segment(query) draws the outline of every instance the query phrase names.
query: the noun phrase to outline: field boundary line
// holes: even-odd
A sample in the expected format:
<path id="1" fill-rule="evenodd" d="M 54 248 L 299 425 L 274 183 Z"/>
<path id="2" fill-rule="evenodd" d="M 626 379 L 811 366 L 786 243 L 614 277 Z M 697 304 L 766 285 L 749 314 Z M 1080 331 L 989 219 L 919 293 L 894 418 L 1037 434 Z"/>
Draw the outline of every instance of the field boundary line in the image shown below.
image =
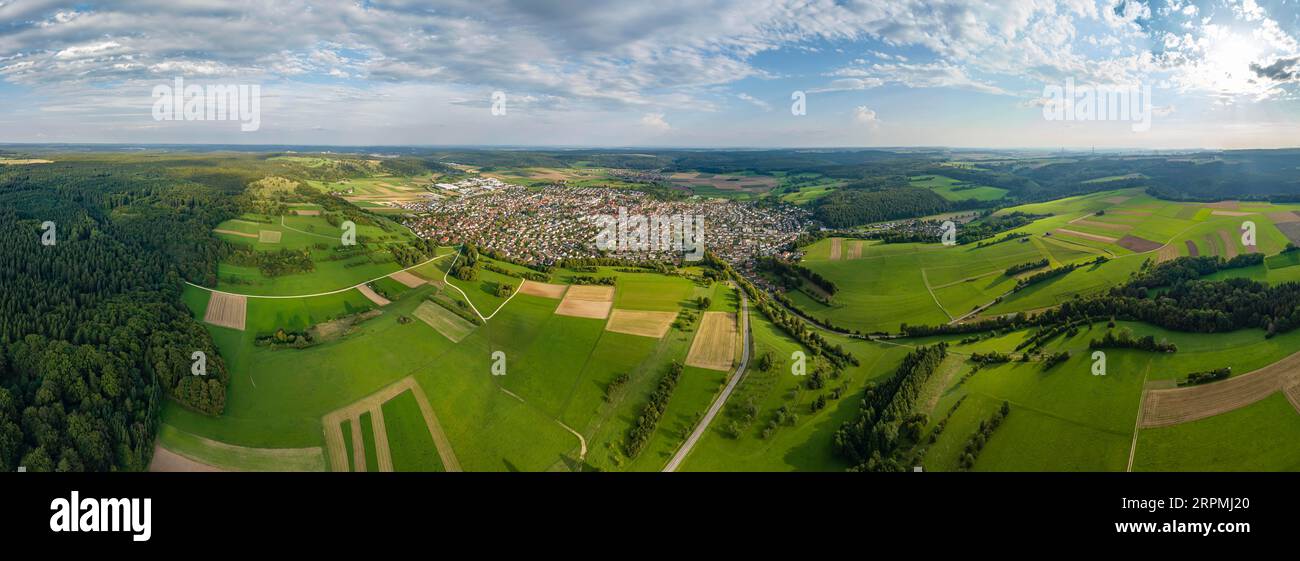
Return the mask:
<path id="1" fill-rule="evenodd" d="M 946 284 L 932 287 L 935 289 L 941 289 L 962 284 L 968 282 L 985 277 L 997 274 L 1002 274 L 1006 271 L 994 270 L 958 280 Z"/>
<path id="2" fill-rule="evenodd" d="M 1140 430 L 1147 393 L 1146 386 L 1149 375 L 1150 365 L 1148 361 L 1144 374 L 1142 387 L 1143 391 L 1141 392 L 1138 410 L 1135 422 L 1126 472 L 1132 472 L 1135 455 L 1136 447 Z"/>
<path id="3" fill-rule="evenodd" d="M 929 283 L 925 268 L 921 268 L 921 273 L 923 278 L 923 282 L 937 307 L 949 318 L 950 323 L 956 320 L 942 305 L 938 300 Z"/>
<path id="4" fill-rule="evenodd" d="M 382 402 L 373 405 L 370 411 L 372 418 L 372 431 L 374 437 L 378 468 L 379 472 L 393 472 L 394 470 L 391 456 L 391 450 L 387 432 L 385 418 L 382 409 Z"/>
<path id="5" fill-rule="evenodd" d="M 427 264 L 452 254 L 451 253 L 434 257 L 421 263 L 368 280 L 348 287 L 326 292 L 302 295 L 256 295 L 235 293 L 218 290 L 193 283 L 188 281 L 184 281 L 187 285 L 214 293 L 250 298 L 279 299 L 307 298 L 323 296 L 341 293 L 358 288 L 360 286 L 383 279 L 396 272 L 404 272 Z"/>
<path id="6" fill-rule="evenodd" d="M 521 292 L 517 286 L 513 293 L 504 301 L 489 315 L 484 317 L 466 293 L 447 279 L 450 273 L 464 248 L 458 250 L 456 257 L 449 266 L 442 279 L 445 286 L 449 286 L 454 289 L 462 295 L 471 308 L 480 319 L 486 322 L 496 315 L 511 300 Z"/>
<path id="7" fill-rule="evenodd" d="M 411 376 L 413 394 L 424 417 L 426 425 L 429 430 L 438 454 L 446 472 L 461 472 L 462 469 L 448 438 L 439 421 L 420 383 Z"/>

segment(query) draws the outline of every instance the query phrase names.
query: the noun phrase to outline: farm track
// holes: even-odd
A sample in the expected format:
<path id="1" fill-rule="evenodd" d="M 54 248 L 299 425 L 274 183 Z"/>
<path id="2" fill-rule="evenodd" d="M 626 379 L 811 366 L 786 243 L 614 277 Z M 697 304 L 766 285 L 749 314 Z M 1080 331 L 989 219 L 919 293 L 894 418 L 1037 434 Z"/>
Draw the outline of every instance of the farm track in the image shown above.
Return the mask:
<path id="1" fill-rule="evenodd" d="M 686 458 L 703 435 L 712 421 L 721 410 L 732 393 L 744 376 L 750 356 L 752 336 L 750 326 L 748 304 L 748 299 L 743 290 L 739 290 L 741 301 L 741 312 L 740 319 L 742 336 L 742 352 L 740 364 L 727 384 L 715 399 L 699 423 L 662 470 L 664 472 L 675 472 Z"/>

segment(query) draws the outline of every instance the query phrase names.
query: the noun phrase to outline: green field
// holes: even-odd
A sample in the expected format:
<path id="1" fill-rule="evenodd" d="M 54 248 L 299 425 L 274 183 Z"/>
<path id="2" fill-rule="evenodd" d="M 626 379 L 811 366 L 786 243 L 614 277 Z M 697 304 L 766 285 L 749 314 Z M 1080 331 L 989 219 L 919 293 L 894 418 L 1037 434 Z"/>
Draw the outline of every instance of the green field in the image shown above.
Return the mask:
<path id="1" fill-rule="evenodd" d="M 559 300 L 524 295 L 496 296 L 499 284 L 519 286 L 525 267 L 481 257 L 511 275 L 479 269 L 477 279 L 466 282 L 445 274 L 461 258 L 444 247 L 443 258 L 411 269 L 434 283 L 412 288 L 382 276 L 400 269 L 384 246 L 407 241 L 411 233 L 381 219 L 360 229 L 367 250 L 338 260 L 329 217 L 247 214 L 218 227 L 244 233 L 280 232 L 278 244 L 227 233 L 218 236 L 261 252 L 283 249 L 308 251 L 316 268 L 308 273 L 267 277 L 255 268 L 222 263 L 217 288 L 243 294 L 284 296 L 332 292 L 366 281 L 393 302 L 379 310 L 355 289 L 309 297 L 249 298 L 246 331 L 207 326 L 232 376 L 224 415 L 207 417 L 168 401 L 163 408 L 161 443 L 179 453 L 226 469 L 325 470 L 323 417 L 410 375 L 423 387 L 463 468 L 469 471 L 658 471 L 664 467 L 726 383 L 729 373 L 686 367 L 647 444 L 635 457 L 627 457 L 626 441 L 670 364 L 684 360 L 698 327 L 698 298 L 709 297 L 708 311 L 738 311 L 738 297 L 729 283 L 703 281 L 699 266 L 685 266 L 672 276 L 602 265 L 595 273 L 554 269 L 550 281 L 568 284 L 578 275 L 615 277 L 614 308 L 688 313 L 661 340 L 605 331 L 606 320 L 555 315 Z M 933 432 L 944 419 L 944 431 L 904 452 L 930 471 L 958 471 L 965 447 L 978 425 L 1006 402 L 1011 413 L 983 447 L 974 471 L 1125 471 L 1132 451 L 1134 470 L 1300 470 L 1300 457 L 1285 444 L 1300 436 L 1300 416 L 1280 394 L 1242 409 L 1187 424 L 1136 432 L 1143 387 L 1222 365 L 1241 375 L 1300 351 L 1300 329 L 1265 338 L 1261 329 L 1210 334 L 1184 333 L 1121 320 L 1115 328 L 1176 343 L 1176 354 L 1109 348 L 1107 376 L 1092 376 L 1089 342 L 1107 331 L 1105 318 L 1048 342 L 1044 352 L 1070 351 L 1072 358 L 1048 371 L 1039 359 L 974 368 L 969 352 L 1012 352 L 1033 330 L 1000 333 L 959 345 L 960 335 L 875 342 L 821 331 L 828 343 L 848 349 L 859 360 L 816 389 L 789 371 L 795 350 L 806 353 L 810 370 L 827 362 L 752 308 L 753 356 L 744 379 L 682 466 L 683 471 L 838 471 L 853 467 L 834 450 L 834 433 L 858 415 L 864 389 L 889 377 L 913 347 L 947 340 L 951 353 L 917 395 L 915 406 Z M 1189 254 L 1185 241 L 1194 241 L 1202 254 L 1244 252 L 1239 229 L 1246 220 L 1257 225 L 1258 250 L 1270 255 L 1264 265 L 1220 272 L 1209 278 L 1245 277 L 1271 283 L 1300 281 L 1295 254 L 1275 255 L 1288 241 L 1267 215 L 1300 206 L 1246 203 L 1234 210 L 1156 199 L 1139 189 L 1121 189 L 1002 209 L 1046 216 L 1014 230 L 1029 237 L 983 246 L 843 240 L 839 257 L 831 259 L 831 238 L 808 244 L 801 264 L 838 285 L 828 306 L 797 290 L 787 294 L 798 308 L 839 328 L 859 332 L 898 332 L 901 324 L 945 324 L 983 307 L 979 317 L 1038 310 L 1117 286 L 1162 256 Z M 396 471 L 444 470 L 414 395 L 408 390 L 382 405 L 389 446 Z M 295 332 L 372 310 L 374 317 L 353 326 L 346 334 L 298 350 L 257 346 L 256 338 L 282 330 Z M 803 205 L 838 187 L 831 179 L 777 174 L 781 182 L 771 197 Z M 965 188 L 949 177 L 911 181 L 951 200 L 1000 201 L 1009 191 L 987 186 Z M 1018 290 L 1006 268 L 1046 258 L 1051 266 L 1083 265 L 1068 274 Z M 399 178 L 375 176 L 346 182 L 354 196 L 383 196 Z M 373 420 L 368 412 L 359 418 L 367 471 L 378 470 Z M 471 304 L 487 320 L 476 326 L 427 300 L 434 297 Z M 211 293 L 191 285 L 180 297 L 194 316 L 201 319 Z M 503 172 L 541 183 L 560 168 L 518 168 Z M 567 168 L 577 181 L 599 181 L 600 168 Z M 1118 242 L 1127 235 L 1157 244 L 1139 251 Z M 346 421 L 343 437 L 351 463 L 351 422 Z M 318 189 L 339 189 L 341 182 L 316 182 Z M 771 356 L 769 369 L 756 366 L 761 356 Z M 1104 265 L 1083 264 L 1099 256 L 1110 258 Z M 308 158 L 301 165 L 331 166 Z M 504 375 L 494 369 L 504 355 Z"/>
<path id="2" fill-rule="evenodd" d="M 394 471 L 443 471 L 443 467 L 424 418 L 412 390 L 406 390 L 383 404 L 382 409 Z"/>
<path id="3" fill-rule="evenodd" d="M 366 464 L 366 471 L 371 472 L 379 471 L 372 415 L 368 411 L 361 414 L 359 419 L 360 421 Z"/>
<path id="4" fill-rule="evenodd" d="M 1300 448 L 1294 445 L 1300 438 L 1300 415 L 1281 393 L 1276 393 L 1268 398 L 1243 408 L 1216 416 L 1180 425 L 1143 430 L 1139 436 L 1134 464 L 1134 471 L 1300 471 Z"/>
<path id="5" fill-rule="evenodd" d="M 1009 192 L 1005 189 L 983 185 L 967 186 L 960 181 L 944 176 L 924 176 L 911 178 L 911 186 L 929 188 L 946 199 L 956 201 L 972 200 L 985 201 L 995 201 L 1003 198 Z"/>
<path id="6" fill-rule="evenodd" d="M 274 243 L 257 238 L 219 232 L 215 236 L 233 244 L 260 252 L 296 251 L 309 253 L 312 270 L 269 276 L 257 267 L 247 263 L 222 262 L 218 267 L 216 289 L 239 294 L 262 295 L 305 295 L 339 290 L 382 277 L 405 267 L 398 264 L 387 247 L 392 244 L 402 244 L 416 238 L 409 230 L 387 219 L 375 218 L 369 223 L 358 223 L 356 233 L 357 247 L 352 253 L 343 254 L 342 230 L 328 221 L 326 216 L 279 216 L 247 214 L 224 222 L 215 229 L 239 232 L 252 236 L 271 231 L 280 237 Z"/>

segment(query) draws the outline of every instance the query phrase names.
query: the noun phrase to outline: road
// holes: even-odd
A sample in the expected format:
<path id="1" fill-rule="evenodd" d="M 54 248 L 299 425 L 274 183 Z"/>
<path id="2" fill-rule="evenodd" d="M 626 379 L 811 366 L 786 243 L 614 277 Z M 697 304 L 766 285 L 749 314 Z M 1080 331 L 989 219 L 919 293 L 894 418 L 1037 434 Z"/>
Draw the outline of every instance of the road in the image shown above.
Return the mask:
<path id="1" fill-rule="evenodd" d="M 742 288 L 738 289 L 741 299 L 741 313 L 740 317 L 742 334 L 742 355 L 740 363 L 730 380 L 712 404 L 700 422 L 664 468 L 662 472 L 673 472 L 677 470 L 699 440 L 704 434 L 711 422 L 721 410 L 737 385 L 743 377 L 750 357 L 751 335 L 749 326 L 748 309 L 748 300 Z"/>

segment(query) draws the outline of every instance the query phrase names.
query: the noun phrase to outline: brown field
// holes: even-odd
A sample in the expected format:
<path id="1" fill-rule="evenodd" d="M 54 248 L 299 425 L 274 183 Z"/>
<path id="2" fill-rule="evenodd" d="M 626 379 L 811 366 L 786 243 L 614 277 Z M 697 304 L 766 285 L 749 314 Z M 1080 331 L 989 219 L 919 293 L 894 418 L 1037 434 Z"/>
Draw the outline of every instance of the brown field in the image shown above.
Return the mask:
<path id="1" fill-rule="evenodd" d="M 1197 246 L 1194 241 L 1190 240 L 1186 240 L 1185 243 L 1188 250 L 1189 256 L 1195 257 L 1199 255 L 1199 250 Z"/>
<path id="2" fill-rule="evenodd" d="M 654 338 L 658 339 L 663 337 L 668 331 L 678 314 L 674 312 L 656 311 L 640 311 L 617 309 L 613 309 L 609 316 L 609 320 L 605 328 L 608 331 Z"/>
<path id="3" fill-rule="evenodd" d="M 1247 212 L 1228 210 L 1213 210 L 1210 215 L 1217 216 L 1247 216 L 1253 214 L 1257 214 L 1252 212 Z"/>
<path id="4" fill-rule="evenodd" d="M 554 299 L 559 299 L 563 298 L 567 289 L 567 285 L 536 282 L 529 280 L 524 280 L 519 289 L 520 293 L 536 296 Z"/>
<path id="5" fill-rule="evenodd" d="M 831 241 L 829 257 L 830 260 L 840 260 L 842 256 L 842 250 L 843 238 L 831 238 Z"/>
<path id="6" fill-rule="evenodd" d="M 366 284 L 363 284 L 356 287 L 359 292 L 372 302 L 379 306 L 385 306 L 391 303 L 389 300 L 378 294 Z"/>
<path id="7" fill-rule="evenodd" d="M 1222 381 L 1202 385 L 1173 389 L 1147 391 L 1141 413 L 1140 423 L 1142 427 L 1156 427 L 1173 425 L 1202 419 L 1237 409 L 1252 404 L 1274 393 L 1300 384 L 1300 353 L 1296 353 L 1261 369 Z"/>
<path id="8" fill-rule="evenodd" d="M 862 240 L 854 240 L 850 241 L 846 259 L 860 259 L 864 243 Z"/>
<path id="9" fill-rule="evenodd" d="M 728 312 L 705 312 L 685 362 L 688 366 L 725 371 L 730 370 L 735 356 L 737 337 L 736 314 Z"/>
<path id="10" fill-rule="evenodd" d="M 1126 235 L 1118 241 L 1118 245 L 1132 251 L 1140 253 L 1154 250 L 1162 246 L 1160 243 L 1130 235 Z"/>
<path id="11" fill-rule="evenodd" d="M 578 317 L 596 319 L 603 319 L 607 318 L 612 307 L 612 302 L 604 302 L 573 299 L 566 297 L 556 309 L 554 314 L 574 317 Z"/>
<path id="12" fill-rule="evenodd" d="M 302 216 L 317 216 L 321 215 L 321 210 L 317 209 L 296 209 L 292 211 L 295 215 Z"/>
<path id="13" fill-rule="evenodd" d="M 1239 252 L 1235 238 L 1235 234 L 1232 230 L 1219 230 L 1218 234 L 1224 245 L 1225 251 L 1223 257 L 1226 259 L 1230 259 L 1238 255 Z"/>
<path id="14" fill-rule="evenodd" d="M 280 243 L 282 235 L 282 232 L 275 230 L 260 230 L 258 238 L 260 243 Z"/>
<path id="15" fill-rule="evenodd" d="M 765 192 L 777 186 L 777 179 L 773 177 L 761 176 L 743 176 L 713 175 L 709 177 L 700 177 L 700 174 L 691 172 L 679 172 L 671 175 L 670 180 L 678 186 L 695 187 L 710 187 L 721 190 Z"/>
<path id="16" fill-rule="evenodd" d="M 1234 210 L 1238 208 L 1239 202 L 1240 201 L 1230 200 L 1228 201 L 1221 201 L 1213 203 L 1207 204 L 1205 206 L 1212 209 L 1221 209 Z"/>
<path id="17" fill-rule="evenodd" d="M 1085 220 L 1075 220 L 1070 223 L 1091 227 L 1110 230 L 1121 231 L 1127 231 L 1131 229 L 1132 225 Z"/>
<path id="18" fill-rule="evenodd" d="M 1275 227 L 1285 235 L 1288 240 L 1293 243 L 1300 244 L 1300 221 L 1295 222 L 1275 222 Z"/>
<path id="19" fill-rule="evenodd" d="M 0 159 L 0 165 L 19 165 L 44 164 L 53 163 L 53 160 L 35 159 Z"/>
<path id="20" fill-rule="evenodd" d="M 231 230 L 221 229 L 214 229 L 213 232 L 218 233 L 232 235 L 249 238 L 256 239 L 259 237 L 258 235 L 249 233 Z"/>
<path id="21" fill-rule="evenodd" d="M 604 319 L 608 317 L 611 309 L 614 292 L 614 287 L 610 286 L 588 285 L 573 285 L 569 287 L 555 313 L 559 315 L 597 319 Z"/>
<path id="22" fill-rule="evenodd" d="M 246 314 L 246 296 L 216 292 L 212 292 L 205 314 L 204 321 L 209 324 L 236 329 L 241 331 L 245 330 Z"/>
<path id="23" fill-rule="evenodd" d="M 1267 214 L 1269 219 L 1276 224 L 1287 223 L 1300 222 L 1300 215 L 1298 215 L 1294 212 L 1288 211 L 1283 211 L 1281 212 L 1272 212 Z"/>
<path id="24" fill-rule="evenodd" d="M 170 451 L 155 443 L 153 458 L 149 466 L 148 472 L 218 472 L 225 471 L 217 467 L 202 463 Z"/>
<path id="25" fill-rule="evenodd" d="M 1157 263 L 1173 260 L 1179 257 L 1177 246 L 1171 243 L 1161 247 L 1158 252 L 1157 257 Z"/>
<path id="26" fill-rule="evenodd" d="M 420 408 L 446 472 L 460 472 L 461 468 L 449 441 L 428 401 L 425 393 L 413 377 L 409 376 L 358 401 L 322 416 L 330 468 L 334 471 L 348 472 L 347 454 L 341 428 L 342 421 L 350 419 L 353 433 L 354 457 L 354 470 L 365 471 L 365 457 L 359 417 L 367 411 L 371 413 L 379 471 L 393 472 L 391 456 L 382 410 L 382 404 L 408 390 L 412 391 Z"/>
<path id="27" fill-rule="evenodd" d="M 406 271 L 398 271 L 388 276 L 390 278 L 410 288 L 415 288 L 423 285 L 427 282 L 425 280 Z"/>
<path id="28" fill-rule="evenodd" d="M 1081 232 L 1062 228 L 1054 231 L 1057 234 L 1079 237 L 1092 240 L 1110 243 L 1114 243 L 1119 240 L 1116 238 Z"/>

